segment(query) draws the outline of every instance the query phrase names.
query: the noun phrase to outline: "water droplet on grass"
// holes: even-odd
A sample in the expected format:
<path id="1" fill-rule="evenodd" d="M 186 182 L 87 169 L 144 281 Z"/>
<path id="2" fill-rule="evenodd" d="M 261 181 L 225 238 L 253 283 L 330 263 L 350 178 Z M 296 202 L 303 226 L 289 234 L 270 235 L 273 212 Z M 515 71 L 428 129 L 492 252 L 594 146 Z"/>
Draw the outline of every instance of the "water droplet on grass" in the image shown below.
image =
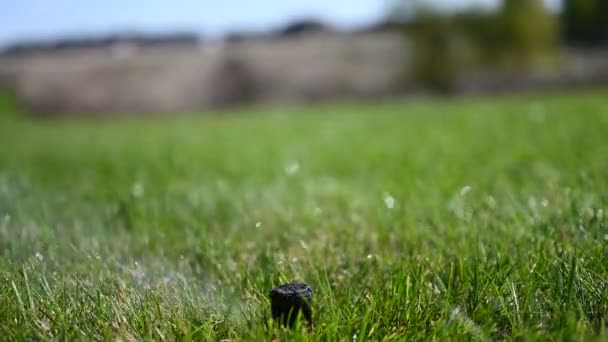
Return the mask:
<path id="1" fill-rule="evenodd" d="M 460 194 L 461 196 L 465 196 L 472 188 L 471 186 L 467 185 L 465 186 L 460 190 Z"/>
<path id="2" fill-rule="evenodd" d="M 138 182 L 137 182 L 133 184 L 131 194 L 132 192 L 133 197 L 138 198 L 139 198 L 143 197 L 144 193 L 144 186 L 142 183 Z"/>
<path id="3" fill-rule="evenodd" d="M 492 196 L 488 196 L 486 202 L 489 207 L 493 209 L 496 208 L 497 204 L 497 203 L 494 197 Z"/>
<path id="4" fill-rule="evenodd" d="M 298 172 L 300 168 L 300 164 L 296 161 L 291 161 L 293 162 L 289 162 L 287 166 L 285 167 L 285 171 L 288 175 L 292 175 Z"/>
<path id="5" fill-rule="evenodd" d="M 535 198 L 532 196 L 528 198 L 528 207 L 533 210 L 535 210 L 537 206 L 537 203 L 536 198 Z"/>
<path id="6" fill-rule="evenodd" d="M 132 277 L 138 280 L 143 280 L 145 274 L 138 262 L 135 262 L 135 267 L 131 272 Z"/>
<path id="7" fill-rule="evenodd" d="M 388 209 L 394 209 L 395 207 L 395 198 L 388 193 L 385 193 L 383 198 L 385 205 Z"/>

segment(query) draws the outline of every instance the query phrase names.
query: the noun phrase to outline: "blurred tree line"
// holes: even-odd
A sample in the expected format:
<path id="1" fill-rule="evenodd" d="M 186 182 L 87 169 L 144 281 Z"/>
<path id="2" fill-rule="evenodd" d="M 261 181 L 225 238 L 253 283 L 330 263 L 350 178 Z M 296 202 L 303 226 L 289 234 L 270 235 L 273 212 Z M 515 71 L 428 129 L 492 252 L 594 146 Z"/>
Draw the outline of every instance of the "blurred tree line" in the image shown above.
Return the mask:
<path id="1" fill-rule="evenodd" d="M 561 17 L 562 27 L 562 32 L 566 41 L 570 44 L 590 46 L 608 45 L 608 0 L 564 0 Z"/>
<path id="2" fill-rule="evenodd" d="M 408 73 L 417 81 L 437 90 L 450 91 L 459 75 L 467 70 L 484 68 L 506 72 L 514 71 L 527 72 L 533 70 L 549 70 L 556 65 L 558 49 L 561 41 L 570 44 L 602 45 L 607 42 L 608 0 L 564 0 L 561 16 L 546 9 L 542 0 L 502 0 L 498 8 L 494 10 L 473 7 L 466 10 L 453 13 L 442 11 L 430 5 L 428 1 L 418 0 L 398 0 L 392 12 L 403 25 L 404 32 L 414 45 L 413 54 L 413 62 Z"/>

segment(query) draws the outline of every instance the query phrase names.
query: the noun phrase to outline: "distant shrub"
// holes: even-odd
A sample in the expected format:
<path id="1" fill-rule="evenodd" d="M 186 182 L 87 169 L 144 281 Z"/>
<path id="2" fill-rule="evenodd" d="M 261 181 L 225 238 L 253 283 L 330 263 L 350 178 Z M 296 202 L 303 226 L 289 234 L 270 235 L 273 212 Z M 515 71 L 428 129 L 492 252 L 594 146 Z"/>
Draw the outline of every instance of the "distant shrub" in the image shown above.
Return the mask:
<path id="1" fill-rule="evenodd" d="M 252 71 L 245 61 L 232 57 L 226 57 L 221 63 L 213 76 L 214 79 L 212 83 L 214 86 L 212 93 L 212 101 L 215 106 L 224 106 L 246 104 L 252 103 L 256 100 L 259 86 L 257 80 Z"/>
<path id="2" fill-rule="evenodd" d="M 458 34 L 451 20 L 431 12 L 426 12 L 413 24 L 407 29 L 414 43 L 413 56 L 413 61 L 411 67 L 411 71 L 415 80 L 429 87 L 439 91 L 450 92 L 458 71 L 462 68 L 462 64 L 465 62 L 458 45 L 463 42 L 459 40 Z"/>
<path id="3" fill-rule="evenodd" d="M 308 33 L 314 33 L 327 31 L 328 32 L 332 30 L 330 26 L 326 24 L 319 20 L 311 19 L 304 19 L 290 23 L 285 27 L 279 30 L 277 33 L 278 36 L 287 37 Z"/>
<path id="4" fill-rule="evenodd" d="M 563 35 L 566 41 L 571 44 L 592 46 L 603 45 L 608 45 L 608 1 L 604 0 L 564 0 L 561 18 L 562 30 Z"/>
<path id="5" fill-rule="evenodd" d="M 503 0 L 503 5 L 497 17 L 498 32 L 503 43 L 499 45 L 501 61 L 517 66 L 535 66 L 542 65 L 547 59 L 554 55 L 558 41 L 558 19 L 544 7 L 542 0 Z"/>
<path id="6" fill-rule="evenodd" d="M 440 13 L 428 7 L 417 8 L 413 16 L 410 12 L 405 31 L 406 36 L 414 42 L 412 72 L 415 80 L 438 90 L 450 90 L 460 74 L 475 67 L 489 67 L 497 69 L 520 69 L 543 68 L 552 63 L 556 54 L 558 41 L 558 31 L 557 18 L 544 7 L 541 0 L 504 0 L 498 11 L 492 12 L 472 8 L 468 10 L 453 14 Z"/>

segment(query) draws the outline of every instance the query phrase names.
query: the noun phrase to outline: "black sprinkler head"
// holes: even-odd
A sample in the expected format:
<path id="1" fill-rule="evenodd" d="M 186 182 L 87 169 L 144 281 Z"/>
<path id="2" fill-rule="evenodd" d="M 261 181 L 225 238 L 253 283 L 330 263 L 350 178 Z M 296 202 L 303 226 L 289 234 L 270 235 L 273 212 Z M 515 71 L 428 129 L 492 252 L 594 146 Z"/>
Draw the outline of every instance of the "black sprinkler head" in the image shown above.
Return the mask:
<path id="1" fill-rule="evenodd" d="M 300 314 L 306 319 L 309 324 L 312 324 L 312 312 L 311 308 L 312 294 L 313 294 L 312 290 L 307 284 L 301 283 L 294 283 L 277 286 L 273 288 L 269 294 L 271 301 L 271 309 L 273 318 L 284 326 L 294 327 L 297 319 Z"/>

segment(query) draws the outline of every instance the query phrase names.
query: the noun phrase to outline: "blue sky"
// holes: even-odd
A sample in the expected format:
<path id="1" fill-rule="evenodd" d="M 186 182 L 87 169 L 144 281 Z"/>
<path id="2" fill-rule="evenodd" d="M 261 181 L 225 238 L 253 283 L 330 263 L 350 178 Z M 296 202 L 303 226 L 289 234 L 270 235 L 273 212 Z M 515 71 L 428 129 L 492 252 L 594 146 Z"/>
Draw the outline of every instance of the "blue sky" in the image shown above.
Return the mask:
<path id="1" fill-rule="evenodd" d="M 67 35 L 96 34 L 125 31 L 162 32 L 168 30 L 186 30 L 214 36 L 230 31 L 251 29 L 256 30 L 263 30 L 283 24 L 291 19 L 310 17 L 320 18 L 342 27 L 351 27 L 375 21 L 384 15 L 391 0 L 203 0 L 15 0 L 0 0 L 0 45 L 23 39 L 53 38 Z M 472 3 L 491 4 L 498 0 L 428 0 L 440 5 L 459 6 Z M 554 2 L 560 0 L 548 0 Z"/>

